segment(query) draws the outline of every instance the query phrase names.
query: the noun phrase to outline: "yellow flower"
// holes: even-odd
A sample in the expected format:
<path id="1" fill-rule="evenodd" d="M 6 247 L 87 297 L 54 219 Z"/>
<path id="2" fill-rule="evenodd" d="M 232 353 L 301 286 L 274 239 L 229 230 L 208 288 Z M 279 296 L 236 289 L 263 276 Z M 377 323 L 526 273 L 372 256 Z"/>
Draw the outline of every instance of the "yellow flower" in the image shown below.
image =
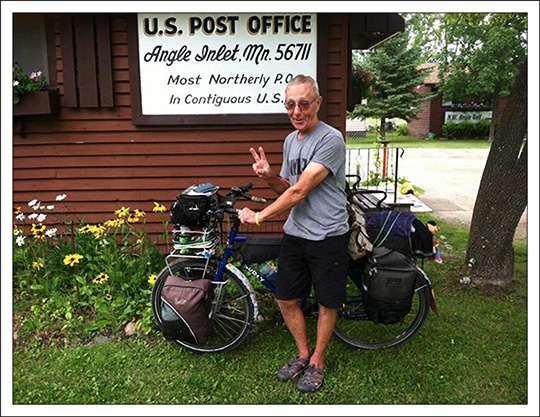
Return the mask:
<path id="1" fill-rule="evenodd" d="M 78 229 L 80 233 L 89 233 L 90 231 L 90 227 L 92 226 L 88 225 L 84 225 L 86 226 L 81 227 Z"/>
<path id="2" fill-rule="evenodd" d="M 156 202 L 154 202 L 154 206 L 153 211 L 156 212 L 163 212 L 167 211 L 166 207 Z"/>
<path id="3" fill-rule="evenodd" d="M 13 233 L 14 235 L 18 235 L 23 233 L 23 229 L 18 227 L 17 225 L 14 225 Z"/>
<path id="4" fill-rule="evenodd" d="M 38 269 L 38 270 L 44 267 L 44 266 L 43 262 L 33 262 L 32 264 L 33 268 Z"/>
<path id="5" fill-rule="evenodd" d="M 134 213 L 129 213 L 127 217 L 127 221 L 128 223 L 132 223 L 139 222 L 140 218 L 139 216 L 138 216 Z"/>
<path id="6" fill-rule="evenodd" d="M 143 244 L 144 242 L 145 241 L 141 238 L 138 238 L 135 243 L 135 245 Z"/>
<path id="7" fill-rule="evenodd" d="M 110 227 L 117 227 L 123 224 L 124 224 L 124 219 L 120 218 L 116 219 L 114 219 L 106 221 L 104 224 L 105 226 Z"/>
<path id="8" fill-rule="evenodd" d="M 135 216 L 140 217 L 145 217 L 146 215 L 147 214 L 143 211 L 139 209 L 135 209 L 134 212 Z"/>
<path id="9" fill-rule="evenodd" d="M 37 224 L 32 224 L 32 229 L 33 237 L 37 240 L 44 240 L 46 236 L 45 233 L 47 229 L 48 228 L 44 225 L 40 224 L 36 225 Z"/>
<path id="10" fill-rule="evenodd" d="M 153 274 L 148 277 L 148 282 L 152 285 L 154 285 L 157 279 L 157 275 L 155 274 Z"/>
<path id="11" fill-rule="evenodd" d="M 115 215 L 116 213 L 118 217 L 124 217 L 128 215 L 130 209 L 131 208 L 122 206 L 121 208 L 115 211 Z"/>
<path id="12" fill-rule="evenodd" d="M 102 237 L 106 229 L 103 225 L 90 225 L 92 226 L 88 226 L 88 231 L 94 234 L 95 238 L 98 239 Z"/>
<path id="13" fill-rule="evenodd" d="M 108 280 L 109 276 L 103 272 L 99 274 L 99 275 L 94 278 L 92 282 L 96 283 L 97 284 L 102 284 L 106 282 Z"/>
<path id="14" fill-rule="evenodd" d="M 34 233 L 37 231 L 45 232 L 46 228 L 46 225 L 40 224 L 42 223 L 37 224 L 33 223 L 31 229 L 33 234 Z"/>
<path id="15" fill-rule="evenodd" d="M 71 255 L 66 255 L 63 261 L 65 265 L 68 265 L 72 267 L 79 262 L 80 259 L 84 258 L 84 256 L 77 254 L 69 254 Z"/>
<path id="16" fill-rule="evenodd" d="M 13 210 L 13 215 L 16 216 L 20 214 L 22 214 L 21 207 L 14 207 Z"/>
<path id="17" fill-rule="evenodd" d="M 112 295 L 110 294 L 106 294 L 105 299 L 106 301 L 110 302 L 112 299 Z"/>

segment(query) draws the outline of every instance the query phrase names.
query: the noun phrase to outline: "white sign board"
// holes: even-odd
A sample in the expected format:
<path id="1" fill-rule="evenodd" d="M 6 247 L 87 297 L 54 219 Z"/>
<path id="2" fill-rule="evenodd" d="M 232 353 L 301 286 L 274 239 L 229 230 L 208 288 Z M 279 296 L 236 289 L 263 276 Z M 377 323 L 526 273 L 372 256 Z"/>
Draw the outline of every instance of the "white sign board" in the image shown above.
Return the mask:
<path id="1" fill-rule="evenodd" d="M 263 114 L 284 113 L 284 92 L 287 82 L 300 73 L 317 78 L 317 14 L 138 14 L 138 37 L 142 115 L 198 115 L 221 114 Z"/>
<path id="2" fill-rule="evenodd" d="M 487 119 L 492 119 L 492 111 L 475 111 L 469 112 L 449 111 L 445 111 L 445 123 L 451 122 L 458 123 L 466 121 L 476 123 L 482 120 Z"/>

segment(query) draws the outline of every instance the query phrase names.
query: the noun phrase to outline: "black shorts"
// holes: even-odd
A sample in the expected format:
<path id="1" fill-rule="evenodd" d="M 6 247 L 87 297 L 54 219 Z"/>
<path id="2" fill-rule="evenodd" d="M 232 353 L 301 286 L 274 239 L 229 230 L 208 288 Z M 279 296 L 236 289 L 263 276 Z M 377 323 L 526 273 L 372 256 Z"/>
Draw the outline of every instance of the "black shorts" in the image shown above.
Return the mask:
<path id="1" fill-rule="evenodd" d="M 313 241 L 285 234 L 282 243 L 279 257 L 278 276 L 275 295 L 278 300 L 287 300 L 298 299 L 310 292 L 312 283 L 315 291 L 315 296 L 318 303 L 328 308 L 341 308 L 345 300 L 347 272 L 347 251 L 348 235 L 329 237 L 321 241 Z"/>

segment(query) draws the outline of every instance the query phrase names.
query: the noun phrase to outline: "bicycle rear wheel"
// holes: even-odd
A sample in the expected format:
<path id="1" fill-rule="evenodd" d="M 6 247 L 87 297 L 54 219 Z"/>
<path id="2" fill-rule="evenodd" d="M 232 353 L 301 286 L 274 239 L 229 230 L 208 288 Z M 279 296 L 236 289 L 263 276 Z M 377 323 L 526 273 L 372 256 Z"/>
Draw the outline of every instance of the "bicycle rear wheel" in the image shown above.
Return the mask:
<path id="1" fill-rule="evenodd" d="M 211 330 L 205 344 L 195 344 L 180 340 L 174 340 L 174 342 L 192 351 L 201 353 L 222 352 L 234 349 L 245 339 L 253 324 L 254 309 L 250 297 L 249 291 L 241 280 L 225 269 L 222 282 L 213 282 L 212 289 L 212 308 L 210 314 L 210 324 Z M 160 272 L 152 290 L 151 301 L 153 313 L 158 325 L 162 324 L 162 306 L 161 293 L 167 277 L 171 275 L 180 276 L 186 279 L 206 279 L 215 277 L 217 267 L 212 262 L 207 266 L 206 260 L 191 259 L 182 259 L 168 265 Z"/>
<path id="2" fill-rule="evenodd" d="M 348 345 L 363 349 L 376 349 L 394 346 L 407 342 L 416 335 L 423 325 L 429 313 L 430 303 L 430 297 L 428 285 L 424 280 L 419 280 L 416 287 L 411 310 L 407 316 L 401 322 L 394 324 L 377 324 L 368 319 L 362 300 L 362 290 L 350 276 L 347 281 L 347 300 L 344 306 L 339 312 L 334 332 L 336 336 Z"/>

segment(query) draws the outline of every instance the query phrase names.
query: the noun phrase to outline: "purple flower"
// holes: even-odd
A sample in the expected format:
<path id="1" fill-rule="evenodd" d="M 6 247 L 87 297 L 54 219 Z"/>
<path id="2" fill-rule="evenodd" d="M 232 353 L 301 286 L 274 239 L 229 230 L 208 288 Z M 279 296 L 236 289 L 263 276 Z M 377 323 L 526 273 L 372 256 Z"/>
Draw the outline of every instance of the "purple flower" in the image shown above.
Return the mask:
<path id="1" fill-rule="evenodd" d="M 38 81 L 42 74 L 42 71 L 36 71 L 38 72 L 33 72 L 30 74 L 30 78 L 34 81 Z"/>

